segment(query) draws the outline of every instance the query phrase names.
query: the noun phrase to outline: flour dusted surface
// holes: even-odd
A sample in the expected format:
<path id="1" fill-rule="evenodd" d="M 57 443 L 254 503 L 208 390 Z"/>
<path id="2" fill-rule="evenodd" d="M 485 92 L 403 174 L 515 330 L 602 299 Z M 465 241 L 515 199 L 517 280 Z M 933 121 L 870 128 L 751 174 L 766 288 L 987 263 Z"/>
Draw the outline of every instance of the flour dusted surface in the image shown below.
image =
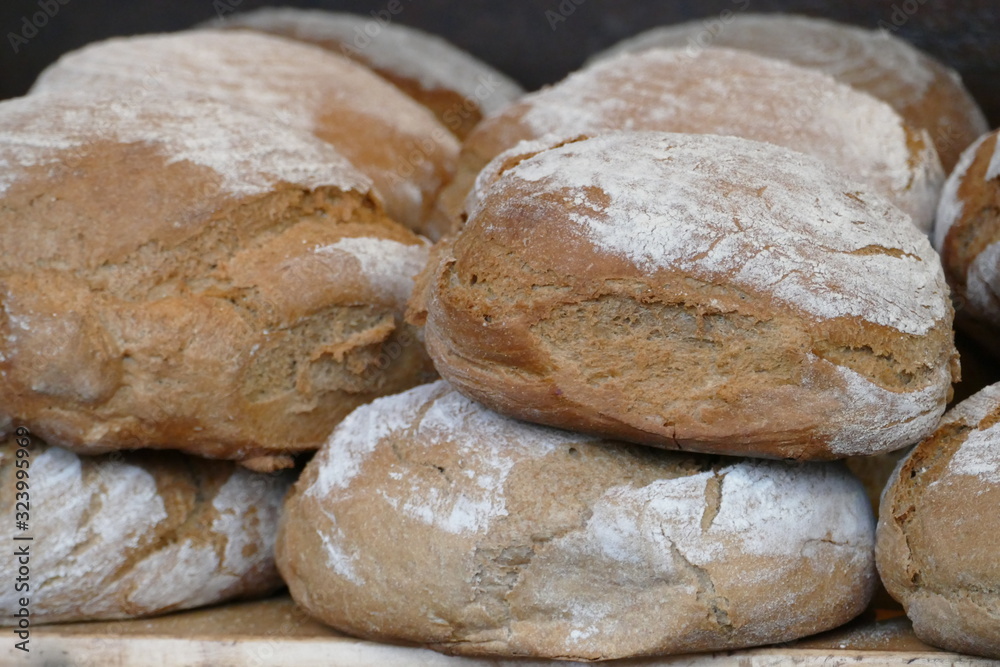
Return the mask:
<path id="1" fill-rule="evenodd" d="M 408 245 L 391 240 L 368 237 L 351 237 L 342 239 L 333 244 L 317 248 L 316 252 L 320 254 L 346 253 L 358 262 L 362 274 L 376 292 L 391 295 L 395 302 L 401 305 L 405 304 L 413 289 L 414 279 L 424 267 L 427 261 L 429 245 L 425 242 L 417 245 Z"/>
<path id="2" fill-rule="evenodd" d="M 156 467 L 167 460 L 159 454 L 148 464 L 106 457 L 83 458 L 63 449 L 35 444 L 32 457 L 33 526 L 32 610 L 38 621 L 68 621 L 141 616 L 218 602 L 239 593 L 259 593 L 274 590 L 273 549 L 278 510 L 288 484 L 287 477 L 266 477 L 235 470 L 216 492 L 211 508 L 216 518 L 199 533 L 195 524 L 205 519 L 198 512 L 199 477 L 173 461 L 157 472 Z M 12 589 L 0 592 L 0 611 L 14 610 L 16 598 Z M 177 512 L 188 512 L 185 522 L 178 521 Z M 194 458 L 190 466 L 202 465 Z"/>
<path id="3" fill-rule="evenodd" d="M 753 645 L 792 638 L 837 625 L 862 610 L 873 581 L 873 517 L 861 486 L 842 467 L 829 464 L 800 465 L 666 453 L 523 423 L 495 414 L 440 381 L 358 408 L 339 428 L 305 471 L 305 484 L 288 503 L 278 547 L 279 563 L 297 603 L 336 628 L 373 639 L 422 642 L 450 653 L 596 659 Z"/>
<path id="4" fill-rule="evenodd" d="M 938 259 L 927 241 L 908 224 L 904 215 L 866 187 L 847 181 L 813 159 L 775 146 L 735 138 L 649 133 L 608 134 L 541 153 L 511 168 L 494 187 L 501 188 L 517 181 L 544 183 L 578 211 L 570 215 L 577 232 L 603 251 L 619 256 L 646 270 L 681 270 L 706 281 L 724 279 L 749 290 L 772 294 L 779 300 L 821 318 L 854 317 L 916 335 L 924 334 L 945 316 L 945 286 Z M 704 186 L 707 178 L 720 184 L 714 193 Z M 593 198 L 588 192 L 604 193 Z"/>
<path id="5" fill-rule="evenodd" d="M 951 228 L 963 216 L 964 204 L 959 198 L 958 192 L 981 146 L 989 135 L 983 135 L 964 151 L 954 169 L 945 182 L 939 203 L 934 231 L 934 246 L 938 251 L 942 251 L 946 237 Z"/>
<path id="6" fill-rule="evenodd" d="M 987 417 L 1000 411 L 1000 384 L 994 384 L 983 389 L 959 404 L 946 415 L 944 423 L 952 423 L 963 424 L 973 429 L 965 439 L 949 461 L 947 472 L 951 474 L 974 476 L 989 484 L 1000 484 L 1000 423 L 983 427 L 979 426 Z"/>
<path id="7" fill-rule="evenodd" d="M 686 53 L 693 54 L 706 47 L 745 49 L 771 57 L 822 71 L 838 79 L 902 106 L 918 102 L 936 77 L 928 65 L 928 59 L 908 43 L 883 31 L 868 30 L 812 17 L 770 14 L 766 15 L 743 14 L 734 16 L 722 27 L 710 32 L 702 21 L 656 28 L 621 42 L 602 54 L 602 58 L 660 47 L 684 48 Z"/>
<path id="8" fill-rule="evenodd" d="M 218 175 L 220 188 L 235 197 L 265 194 L 282 182 L 311 189 L 326 186 L 365 192 L 372 186 L 335 148 L 306 134 L 221 102 L 181 94 L 169 96 L 148 95 L 138 104 L 126 104 L 108 95 L 66 92 L 49 94 L 35 94 L 0 104 L 0 118 L 9 130 L 0 133 L 0 196 L 32 168 L 63 163 L 67 153 L 103 142 L 151 145 L 170 163 L 187 161 L 210 169 Z"/>
<path id="9" fill-rule="evenodd" d="M 353 52 L 376 67 L 418 81 L 426 90 L 449 89 L 476 100 L 487 113 L 499 110 L 521 94 L 519 86 L 503 75 L 437 36 L 397 23 L 386 25 L 371 17 L 345 13 L 283 7 L 263 9 L 238 15 L 224 21 L 230 24 L 268 31 L 275 30 L 290 32 L 297 38 L 315 42 L 335 40 L 343 44 L 344 52 Z M 475 94 L 485 79 L 496 83 L 496 90 L 489 96 L 481 98 Z M 374 36 L 368 32 L 378 29 Z"/>
<path id="10" fill-rule="evenodd" d="M 929 232 L 943 172 L 926 131 L 917 132 L 924 147 L 916 149 L 899 115 L 887 104 L 838 82 L 826 74 L 745 52 L 726 49 L 710 49 L 691 55 L 680 49 L 656 49 L 636 54 L 626 54 L 581 70 L 554 86 L 525 97 L 515 108 L 524 109 L 520 123 L 528 127 L 533 138 L 552 133 L 595 135 L 614 130 L 650 130 L 738 136 L 772 143 L 817 157 L 855 180 L 869 184 L 910 214 L 915 226 Z"/>

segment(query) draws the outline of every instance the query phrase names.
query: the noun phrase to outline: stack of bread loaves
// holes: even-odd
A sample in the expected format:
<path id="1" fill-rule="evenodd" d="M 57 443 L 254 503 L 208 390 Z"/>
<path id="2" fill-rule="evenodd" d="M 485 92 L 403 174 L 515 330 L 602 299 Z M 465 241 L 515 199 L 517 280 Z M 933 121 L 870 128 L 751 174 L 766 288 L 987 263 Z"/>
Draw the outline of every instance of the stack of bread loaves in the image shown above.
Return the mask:
<path id="1" fill-rule="evenodd" d="M 357 406 L 435 378 L 418 331 L 402 319 L 415 276 L 425 267 L 430 241 L 418 235 L 437 189 L 451 177 L 458 142 L 429 110 L 362 65 L 312 45 L 251 32 L 196 31 L 107 41 L 67 55 L 44 73 L 30 95 L 0 105 L 0 425 L 8 436 L 0 447 L 0 506 L 33 541 L 31 586 L 0 592 L 1 623 L 22 623 L 21 608 L 36 622 L 141 616 L 273 591 L 280 585 L 273 552 L 279 507 L 291 480 L 289 473 L 258 474 L 292 466 L 295 455 L 317 449 L 335 424 Z"/>
<path id="2" fill-rule="evenodd" d="M 423 327 L 427 350 L 444 380 L 363 405 L 338 425 L 287 500 L 278 538 L 278 565 L 294 597 L 307 611 L 344 632 L 374 639 L 415 642 L 454 654 L 597 660 L 651 654 L 737 648 L 792 639 L 843 623 L 863 610 L 874 588 L 874 520 L 862 485 L 833 459 L 898 451 L 934 433 L 959 373 L 952 331 L 953 311 L 940 260 L 927 239 L 943 178 L 933 136 L 885 103 L 822 72 L 732 49 L 655 50 L 604 60 L 485 119 L 467 136 L 457 173 L 438 201 L 436 229 L 448 235 L 434 249 L 410 305 L 408 320 Z M 883 77 L 905 79 L 910 72 L 885 68 Z"/>
<path id="3" fill-rule="evenodd" d="M 266 10 L 187 32 L 109 40 L 67 55 L 44 73 L 29 96 L 0 104 L 0 422 L 0 506 L 12 514 L 29 487 L 37 503 L 25 520 L 43 553 L 30 597 L 33 617 L 51 621 L 141 616 L 273 591 L 283 578 L 300 607 L 335 628 L 361 637 L 419 644 L 452 654 L 593 660 L 737 648 L 788 641 L 838 626 L 864 611 L 876 587 L 876 523 L 865 489 L 839 459 L 894 453 L 929 437 L 903 465 L 883 511 L 879 568 L 933 642 L 995 654 L 995 568 L 987 556 L 948 560 L 926 536 L 965 502 L 946 475 L 980 474 L 984 494 L 996 491 L 977 450 L 995 420 L 993 394 L 972 400 L 935 433 L 959 372 L 946 274 L 929 238 L 947 163 L 985 128 L 981 115 L 951 73 L 896 40 L 805 18 L 740 18 L 717 45 L 685 49 L 683 27 L 620 47 L 553 87 L 522 97 L 516 84 L 432 36 L 387 24 L 373 36 L 356 17 L 299 10 Z M 979 181 L 995 177 L 988 138 L 964 156 L 941 210 L 956 213 L 937 234 L 954 258 L 952 281 L 979 289 L 990 233 L 966 231 L 989 205 Z M 879 66 L 833 64 L 826 45 L 865 45 Z M 15 625 L 25 601 L 5 590 L 0 612 Z M 286 498 L 296 456 L 319 449 Z M 936 494 L 953 504 L 928 512 L 917 498 Z M 967 623 L 940 621 L 969 609 Z M 791 49 L 807 38 L 818 53 Z"/>

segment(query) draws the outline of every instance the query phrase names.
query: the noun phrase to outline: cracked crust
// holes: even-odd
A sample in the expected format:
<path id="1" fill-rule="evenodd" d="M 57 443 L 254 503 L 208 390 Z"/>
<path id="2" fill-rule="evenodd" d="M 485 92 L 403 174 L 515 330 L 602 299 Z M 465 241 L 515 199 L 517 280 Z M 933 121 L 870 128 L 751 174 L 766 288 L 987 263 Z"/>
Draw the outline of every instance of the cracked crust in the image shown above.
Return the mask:
<path id="1" fill-rule="evenodd" d="M 915 443 L 932 432 L 945 407 L 958 367 L 951 326 L 953 314 L 939 260 L 925 238 L 889 203 L 806 156 L 773 146 L 734 138 L 652 133 L 619 133 L 565 143 L 546 151 L 536 143 L 503 155 L 482 173 L 479 199 L 464 230 L 451 241 L 439 244 L 409 307 L 411 322 L 426 322 L 425 339 L 438 371 L 461 392 L 510 417 L 672 449 L 777 458 L 826 459 L 891 451 Z"/>
<path id="2" fill-rule="evenodd" d="M 390 217 L 418 233 L 429 233 L 424 223 L 439 188 L 450 179 L 459 148 L 457 140 L 429 111 L 374 72 L 343 57 L 311 45 L 253 31 L 196 30 L 176 33 L 108 39 L 64 55 L 40 75 L 31 92 L 63 94 L 81 90 L 115 92 L 121 104 L 143 106 L 148 97 L 191 95 L 214 99 L 311 134 L 330 144 L 371 180 Z"/>
<path id="3" fill-rule="evenodd" d="M 873 557 L 874 519 L 861 485 L 838 464 L 797 465 L 670 453 L 517 422 L 488 411 L 441 381 L 376 401 L 351 413 L 307 468 L 288 501 L 279 531 L 276 560 L 295 600 L 311 614 L 343 632 L 376 640 L 413 642 L 452 654 L 600 660 L 642 655 L 728 649 L 789 640 L 841 624 L 864 609 L 875 584 Z"/>
<path id="4" fill-rule="evenodd" d="M 956 406 L 944 418 L 935 434 L 918 445 L 897 467 L 882 498 L 877 536 L 877 564 L 887 591 L 903 604 L 921 640 L 953 651 L 1000 658 L 1000 563 L 996 556 L 996 536 L 1000 531 L 1000 520 L 995 509 L 1000 501 L 1000 385 L 991 385 Z"/>
<path id="5" fill-rule="evenodd" d="M 179 449 L 213 458 L 245 460 L 257 471 L 291 465 L 290 455 L 319 447 L 337 421 L 358 405 L 427 380 L 432 369 L 415 331 L 402 321 L 405 302 L 428 253 L 428 242 L 387 218 L 371 194 L 369 181 L 328 145 L 310 136 L 217 102 L 180 97 L 147 97 L 138 107 L 116 105 L 101 95 L 36 95 L 0 104 L 0 117 L 8 131 L 0 142 L 0 161 L 11 165 L 0 178 L 0 393 L 0 424 L 23 424 L 50 443 L 90 454 L 138 447 Z"/>
<path id="6" fill-rule="evenodd" d="M 595 136 L 621 130 L 653 131 L 734 136 L 771 143 L 815 157 L 886 197 L 910 216 L 910 223 L 929 233 L 945 174 L 927 131 L 907 125 L 890 105 L 841 83 L 826 74 L 743 51 L 715 48 L 689 54 L 683 49 L 657 49 L 623 55 L 589 66 L 552 86 L 525 96 L 501 112 L 484 119 L 463 143 L 454 179 L 442 190 L 435 208 L 436 224 L 447 218 L 456 232 L 461 226 L 461 215 L 477 174 L 493 158 L 523 141 L 582 135 Z"/>
<path id="7" fill-rule="evenodd" d="M 227 462 L 216 462 L 165 453 L 115 454 L 99 457 L 82 457 L 33 439 L 29 450 L 32 542 L 7 542 L 31 545 L 31 592 L 17 594 L 11 585 L 0 592 L 0 624 L 10 624 L 20 596 L 30 597 L 33 622 L 65 622 L 143 617 L 235 599 L 264 596 L 278 589 L 281 584 L 272 556 L 280 506 L 293 477 L 287 474 L 256 475 Z M 18 446 L 12 437 L 0 445 L 0 509 L 14 516 Z"/>
<path id="8" fill-rule="evenodd" d="M 936 244 L 941 255 L 947 277 L 959 304 L 960 323 L 964 326 L 967 318 L 971 320 L 969 330 L 975 334 L 977 322 L 990 330 L 984 336 L 990 349 L 995 349 L 994 337 L 1000 329 L 1000 157 L 999 130 L 984 135 L 963 154 L 958 166 L 949 177 L 942 194 L 935 231 Z"/>

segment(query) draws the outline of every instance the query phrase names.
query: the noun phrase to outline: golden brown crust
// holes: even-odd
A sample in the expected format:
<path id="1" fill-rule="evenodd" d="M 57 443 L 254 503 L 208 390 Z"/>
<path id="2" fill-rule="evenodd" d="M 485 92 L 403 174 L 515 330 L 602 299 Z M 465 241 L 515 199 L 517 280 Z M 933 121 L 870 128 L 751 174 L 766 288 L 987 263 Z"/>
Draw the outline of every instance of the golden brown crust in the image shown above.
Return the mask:
<path id="1" fill-rule="evenodd" d="M 886 213 L 836 179 L 803 185 L 796 179 L 810 167 L 783 153 L 768 172 L 766 205 L 756 199 L 750 168 L 736 156 L 753 141 L 649 134 L 609 135 L 537 154 L 487 188 L 465 230 L 450 244 L 442 244 L 437 264 L 421 279 L 426 286 L 411 306 L 411 313 L 427 312 L 427 347 L 441 374 L 462 391 L 498 411 L 519 418 L 668 448 L 781 458 L 818 459 L 897 449 L 925 437 L 942 413 L 957 367 L 946 288 L 934 252 L 914 228 L 891 223 Z M 820 211 L 840 234 L 802 244 L 803 257 L 779 268 L 792 251 L 786 237 L 773 242 L 784 246 L 781 256 L 767 256 L 768 245 L 742 224 L 721 214 L 717 222 L 728 230 L 712 244 L 695 234 L 709 234 L 716 206 L 739 217 L 749 210 L 804 211 L 828 189 L 845 188 L 851 212 Z M 691 192 L 684 190 L 682 170 L 663 175 L 662 185 L 642 183 L 628 196 L 600 188 L 604 166 L 618 153 L 629 154 L 652 137 L 673 137 L 678 146 L 698 141 L 701 179 Z M 677 229 L 678 238 L 690 239 L 690 248 L 655 270 L 601 247 L 585 235 L 586 221 L 633 239 L 637 251 L 658 260 L 665 237 L 652 234 L 672 210 L 701 212 L 700 230 Z M 798 300 L 782 300 L 772 290 L 802 276 L 827 275 L 850 255 L 859 264 L 813 292 L 806 287 Z M 877 281 L 879 294 L 895 293 L 890 310 L 918 293 L 931 300 L 895 320 L 874 303 L 863 306 Z M 861 225 L 881 227 L 853 250 L 824 247 L 850 237 Z M 563 188 L 537 175 L 542 156 L 547 173 L 584 174 Z M 687 159 L 670 152 L 640 163 L 649 169 Z M 858 298 L 854 315 L 816 316 L 828 305 L 836 309 Z M 727 166 L 741 171 L 737 186 L 712 162 L 725 153 Z M 888 268 L 881 255 L 921 259 Z M 714 275 L 706 266 L 726 265 L 732 257 L 733 272 Z M 845 287 L 852 275 L 871 275 L 861 284 Z M 892 285 L 912 270 L 913 286 Z M 926 323 L 907 332 L 909 316 Z M 761 276 L 756 288 L 738 276 Z M 644 203 L 634 194 L 648 187 L 651 194 Z M 645 219 L 650 226 L 648 241 L 639 230 Z M 614 171 L 630 161 L 622 158 L 606 169 Z M 780 204 L 791 193 L 797 204 Z M 711 254 L 718 247 L 731 255 Z"/>
<path id="2" fill-rule="evenodd" d="M 949 178 L 942 196 L 935 232 L 936 240 L 949 282 L 954 291 L 960 314 L 976 320 L 993 331 L 1000 330 L 1000 276 L 997 257 L 1000 240 L 1000 176 L 991 170 L 997 155 L 998 131 L 983 136 L 964 154 L 959 165 Z"/>
<path id="3" fill-rule="evenodd" d="M 215 99 L 310 133 L 329 143 L 371 179 L 389 217 L 420 233 L 439 187 L 450 179 L 458 150 L 457 140 L 423 107 L 365 67 L 311 45 L 253 31 L 199 31 L 110 39 L 67 54 L 41 74 L 31 92 L 112 91 L 120 96 L 120 104 L 143 106 L 145 98 L 161 95 L 193 95 Z"/>
<path id="4" fill-rule="evenodd" d="M 119 448 L 176 448 L 216 458 L 256 459 L 255 468 L 291 463 L 286 454 L 317 448 L 335 423 L 359 404 L 420 382 L 431 369 L 414 331 L 401 320 L 413 277 L 426 261 L 426 242 L 387 218 L 365 190 L 365 179 L 323 142 L 215 102 L 148 97 L 139 110 L 105 107 L 102 97 L 31 96 L 1 107 L 6 124 L 30 137 L 47 130 L 54 148 L 24 150 L 15 140 L 0 147 L 6 158 L 27 163 L 7 186 L 0 218 L 0 305 L 2 413 L 53 443 L 93 454 Z M 208 150 L 180 159 L 172 132 L 203 147 L 218 139 L 226 148 L 217 165 Z M 185 112 L 207 120 L 208 129 L 192 126 Z M 66 119 L 87 117 L 91 118 L 71 130 Z M 270 174 L 288 157 L 288 174 Z M 247 156 L 267 157 L 257 164 Z"/>
<path id="5" fill-rule="evenodd" d="M 951 650 L 1000 658 L 1000 634 L 996 620 L 1000 617 L 1000 565 L 996 558 L 995 538 L 1000 527 L 995 510 L 1000 498 L 1000 386 L 992 385 L 960 404 L 945 416 L 940 427 L 931 437 L 919 444 L 895 471 L 882 499 L 876 552 L 880 573 L 888 591 L 902 602 L 914 624 L 914 630 L 923 641 Z"/>
<path id="6" fill-rule="evenodd" d="M 924 231 L 930 232 L 944 174 L 927 130 L 909 126 L 889 105 L 819 72 L 746 52 L 717 48 L 690 54 L 682 49 L 656 49 L 606 60 L 575 73 L 555 85 L 529 95 L 480 123 L 463 145 L 455 177 L 440 194 L 432 222 L 437 226 L 449 219 L 453 229 L 460 229 L 465 200 L 479 171 L 493 158 L 523 141 L 583 135 L 593 136 L 617 130 L 646 130 L 736 136 L 771 143 L 816 157 L 881 193 L 910 216 L 913 224 Z"/>

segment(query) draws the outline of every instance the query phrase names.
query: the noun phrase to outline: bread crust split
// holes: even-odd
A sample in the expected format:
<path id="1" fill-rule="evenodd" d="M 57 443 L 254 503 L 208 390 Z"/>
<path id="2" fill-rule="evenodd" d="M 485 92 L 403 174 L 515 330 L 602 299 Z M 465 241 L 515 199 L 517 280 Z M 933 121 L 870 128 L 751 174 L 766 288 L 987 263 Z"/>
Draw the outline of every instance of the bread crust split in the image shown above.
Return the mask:
<path id="1" fill-rule="evenodd" d="M 415 322 L 426 318 L 426 343 L 440 373 L 462 392 L 500 412 L 517 418 L 665 448 L 774 458 L 827 459 L 899 449 L 927 437 L 942 413 L 958 368 L 951 327 L 953 315 L 939 261 L 927 241 L 892 204 L 808 157 L 775 146 L 733 138 L 652 133 L 617 133 L 523 153 L 515 148 L 483 171 L 478 199 L 464 231 L 439 249 L 410 308 Z"/>
<path id="2" fill-rule="evenodd" d="M 52 444 L 91 454 L 137 447 L 178 449 L 214 458 L 246 460 L 258 471 L 291 464 L 290 455 L 318 448 L 336 422 L 359 404 L 434 377 L 416 330 L 402 322 L 405 303 L 427 256 L 427 242 L 386 217 L 367 177 L 329 145 L 308 134 L 213 100 L 199 97 L 148 95 L 136 106 L 97 92 L 38 94 L 0 104 L 0 116 L 9 131 L 0 142 L 0 159 L 11 165 L 0 178 L 4 207 L 0 214 L 0 423 L 24 425 Z"/>
<path id="3" fill-rule="evenodd" d="M 876 550 L 879 571 L 889 593 L 903 604 L 917 634 L 924 642 L 950 650 L 1000 659 L 1000 562 L 997 558 L 996 539 L 1000 526 L 995 509 L 1000 500 L 1000 385 L 991 385 L 954 407 L 944 418 L 935 433 L 916 447 L 898 466 L 882 496 Z"/>
<path id="4" fill-rule="evenodd" d="M 238 599 L 266 596 L 282 587 L 273 554 L 280 505 L 293 479 L 290 474 L 256 475 L 230 462 L 210 461 L 168 452 L 117 453 L 95 457 L 80 456 L 31 438 L 27 469 L 17 466 L 15 437 L 0 442 L 0 511 L 14 517 L 17 471 L 30 470 L 31 541 L 12 542 L 13 520 L 3 529 L 7 543 L 30 547 L 29 589 L 18 593 L 11 584 L 0 591 L 0 625 L 16 625 L 20 597 L 29 598 L 32 624 L 138 618 Z"/>
<path id="5" fill-rule="evenodd" d="M 589 660 L 728 649 L 790 640 L 840 625 L 864 610 L 875 584 L 872 549 L 874 518 L 860 483 L 838 464 L 791 464 L 665 452 L 519 422 L 499 415 L 462 396 L 443 381 L 377 400 L 349 415 L 307 467 L 286 504 L 277 545 L 278 564 L 296 602 L 310 614 L 344 632 L 372 640 L 417 643 L 449 654 Z"/>
<path id="6" fill-rule="evenodd" d="M 658 48 L 608 59 L 578 71 L 557 84 L 528 95 L 479 124 L 462 146 L 454 179 L 443 189 L 435 208 L 434 225 L 450 219 L 453 230 L 460 228 L 466 199 L 478 173 L 490 160 L 522 141 L 582 135 L 593 136 L 616 131 L 654 131 L 735 136 L 774 144 L 815 157 L 871 190 L 880 193 L 909 215 L 913 225 L 929 234 L 945 175 L 927 130 L 909 125 L 889 104 L 837 81 L 828 74 L 740 50 L 713 48 L 691 53 L 684 49 Z"/>

